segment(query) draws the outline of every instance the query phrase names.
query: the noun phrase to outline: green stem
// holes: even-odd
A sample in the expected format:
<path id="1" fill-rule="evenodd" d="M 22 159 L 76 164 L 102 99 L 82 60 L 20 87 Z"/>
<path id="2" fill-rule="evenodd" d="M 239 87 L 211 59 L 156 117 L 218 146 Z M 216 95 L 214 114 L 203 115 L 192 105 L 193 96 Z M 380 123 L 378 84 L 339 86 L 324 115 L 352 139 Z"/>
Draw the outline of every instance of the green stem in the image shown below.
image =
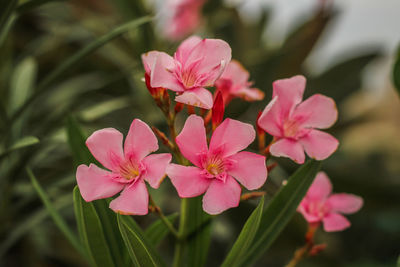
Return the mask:
<path id="1" fill-rule="evenodd" d="M 174 267 L 178 267 L 183 266 L 184 256 L 184 248 L 186 243 L 187 221 L 187 217 L 188 199 L 182 198 L 181 203 L 180 223 L 179 224 L 179 238 L 177 244 L 176 242 L 175 251 L 173 265 Z"/>
<path id="2" fill-rule="evenodd" d="M 152 205 L 156 208 L 156 212 L 162 221 L 176 238 L 177 239 L 181 238 L 180 237 L 178 232 L 175 228 L 166 217 L 163 213 L 162 211 L 156 204 L 150 194 L 149 198 L 151 205 Z"/>

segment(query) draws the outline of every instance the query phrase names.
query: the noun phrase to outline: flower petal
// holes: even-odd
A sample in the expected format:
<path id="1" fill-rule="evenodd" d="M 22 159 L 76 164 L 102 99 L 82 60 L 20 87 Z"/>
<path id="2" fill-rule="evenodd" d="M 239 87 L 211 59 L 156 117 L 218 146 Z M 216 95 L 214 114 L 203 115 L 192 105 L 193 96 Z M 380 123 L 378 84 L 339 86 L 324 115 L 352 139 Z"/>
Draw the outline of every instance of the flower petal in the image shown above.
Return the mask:
<path id="1" fill-rule="evenodd" d="M 338 113 L 335 103 L 333 99 L 319 94 L 317 94 L 310 97 L 306 100 L 298 105 L 294 111 L 293 116 L 296 120 L 300 122 L 303 127 L 309 127 L 318 128 L 322 129 L 331 127 L 337 119 Z"/>
<path id="2" fill-rule="evenodd" d="M 175 63 L 173 58 L 167 54 L 163 52 L 158 52 L 158 54 L 154 61 L 153 65 L 151 66 L 150 85 L 155 88 L 161 87 L 172 90 L 178 92 L 184 91 L 184 89 L 177 79 L 173 73 L 173 71 L 175 68 Z"/>
<path id="3" fill-rule="evenodd" d="M 363 205 L 363 199 L 360 197 L 355 195 L 343 193 L 337 193 L 339 194 L 334 194 L 329 197 L 327 201 L 327 205 L 329 205 L 334 212 L 338 212 L 346 214 L 351 214 L 357 212 Z"/>
<path id="4" fill-rule="evenodd" d="M 227 173 L 233 176 L 237 180 L 245 187 L 249 190 L 257 189 L 262 186 L 265 182 L 267 178 L 266 157 L 254 153 L 248 152 L 240 152 L 226 159 L 231 163 L 231 165 L 227 171 Z"/>
<path id="5" fill-rule="evenodd" d="M 273 99 L 276 95 L 279 98 L 280 116 L 284 118 L 288 118 L 290 114 L 297 104 L 301 102 L 305 88 L 306 82 L 305 76 L 298 75 L 287 79 L 283 79 L 273 82 Z"/>
<path id="6" fill-rule="evenodd" d="M 183 65 L 185 65 L 186 61 L 194 48 L 198 44 L 202 41 L 202 38 L 201 38 L 197 36 L 191 36 L 183 41 L 179 46 L 176 51 L 174 57 L 177 60 Z"/>
<path id="7" fill-rule="evenodd" d="M 143 66 L 144 64 L 145 72 L 150 75 L 152 68 L 154 65 L 156 59 L 161 52 L 157 51 L 150 51 L 141 55 Z"/>
<path id="8" fill-rule="evenodd" d="M 302 214 L 305 220 L 309 223 L 313 223 L 321 221 L 321 218 L 315 214 L 314 214 L 307 212 L 307 208 L 309 204 L 307 199 L 305 197 L 300 204 L 297 209 L 298 212 Z"/>
<path id="9" fill-rule="evenodd" d="M 221 74 L 221 79 L 226 79 L 231 80 L 233 84 L 245 84 L 248 82 L 249 76 L 249 72 L 241 65 L 239 61 L 233 59 L 230 62 L 226 67 L 222 75 Z"/>
<path id="10" fill-rule="evenodd" d="M 76 174 L 77 183 L 81 194 L 84 200 L 88 202 L 99 199 L 107 198 L 112 196 L 116 194 L 121 191 L 124 185 L 117 182 L 112 179 L 111 173 L 100 168 L 93 164 L 90 164 L 89 167 L 83 164 L 78 166 Z"/>
<path id="11" fill-rule="evenodd" d="M 297 163 L 299 164 L 303 164 L 305 160 L 304 150 L 300 143 L 297 141 L 291 139 L 283 138 L 272 144 L 270 148 L 270 153 L 274 156 L 279 157 L 284 156 L 282 157 L 287 157 L 293 160 Z"/>
<path id="12" fill-rule="evenodd" d="M 166 169 L 172 158 L 171 154 L 167 153 L 164 153 L 160 154 L 153 154 L 146 157 L 142 160 L 143 165 L 144 164 L 146 171 L 144 175 L 142 176 L 150 185 L 152 187 L 157 189 L 159 186 L 163 178 L 165 177 L 166 173 Z"/>
<path id="13" fill-rule="evenodd" d="M 206 109 L 211 109 L 213 105 L 213 99 L 212 95 L 207 89 L 203 88 L 194 88 L 196 89 L 187 90 L 182 94 L 178 95 L 175 97 L 175 101 L 189 105 L 199 107 Z"/>
<path id="14" fill-rule="evenodd" d="M 123 191 L 121 192 L 120 196 L 111 201 L 109 206 L 114 212 L 126 215 L 146 215 L 148 212 L 148 192 L 145 184 L 143 179 L 139 179 L 139 180 L 125 187 Z"/>
<path id="15" fill-rule="evenodd" d="M 214 215 L 218 214 L 230 208 L 238 206 L 240 201 L 241 188 L 239 184 L 231 177 L 227 175 L 225 182 L 217 179 L 213 179 L 203 198 L 203 210 L 208 213 Z"/>
<path id="16" fill-rule="evenodd" d="M 338 140 L 331 135 L 327 133 L 317 130 L 313 129 L 306 135 L 298 141 L 303 145 L 304 149 L 308 156 L 317 160 L 323 160 L 329 157 L 333 153 L 335 152 L 339 144 Z"/>
<path id="17" fill-rule="evenodd" d="M 228 118 L 223 121 L 216 129 L 213 134 L 211 138 L 210 145 L 210 152 L 213 153 L 219 151 L 223 157 L 226 157 L 234 154 L 246 148 L 254 141 L 255 137 L 255 131 L 252 125 Z"/>
<path id="18" fill-rule="evenodd" d="M 176 189 L 179 196 L 183 198 L 192 197 L 198 196 L 202 194 L 206 191 L 210 184 L 211 180 L 206 178 L 202 174 L 202 170 L 199 168 L 191 166 L 185 166 L 174 164 L 170 164 L 167 168 L 166 172 L 172 183 Z"/>
<path id="19" fill-rule="evenodd" d="M 208 149 L 207 148 L 206 132 L 203 119 L 199 116 L 195 115 L 191 115 L 187 119 L 183 128 L 179 135 L 176 138 L 176 142 L 182 154 L 186 158 L 196 166 L 201 167 L 202 162 L 201 156 L 207 153 Z"/>
<path id="20" fill-rule="evenodd" d="M 274 97 L 265 108 L 257 122 L 260 128 L 267 132 L 273 136 L 277 137 L 281 137 L 283 135 L 281 126 L 282 124 L 281 120 L 279 118 L 279 108 L 278 97 Z"/>
<path id="21" fill-rule="evenodd" d="M 349 221 L 343 216 L 339 214 L 335 213 L 329 213 L 323 220 L 323 226 L 325 231 L 328 232 L 341 231 L 347 228 L 351 225 Z"/>
<path id="22" fill-rule="evenodd" d="M 263 99 L 265 95 L 263 91 L 262 91 L 257 88 L 249 88 L 245 87 L 235 92 L 235 96 L 236 95 L 242 98 L 247 101 L 254 101 L 261 100 Z"/>
<path id="23" fill-rule="evenodd" d="M 94 132 L 86 141 L 86 144 L 93 156 L 105 167 L 111 170 L 118 170 L 120 162 L 124 159 L 123 151 L 122 149 L 123 135 L 117 130 L 113 128 L 106 128 Z"/>
<path id="24" fill-rule="evenodd" d="M 150 153 L 158 150 L 158 141 L 155 135 L 147 124 L 142 121 L 138 119 L 134 119 L 130 126 L 128 134 L 125 140 L 124 149 L 125 157 L 128 158 L 132 157 L 138 161 L 140 161 L 146 156 Z"/>
<path id="25" fill-rule="evenodd" d="M 325 172 L 318 172 L 306 195 L 307 199 L 315 201 L 319 201 L 321 202 L 325 201 L 331 193 L 332 191 L 332 185 L 329 178 L 328 177 Z"/>

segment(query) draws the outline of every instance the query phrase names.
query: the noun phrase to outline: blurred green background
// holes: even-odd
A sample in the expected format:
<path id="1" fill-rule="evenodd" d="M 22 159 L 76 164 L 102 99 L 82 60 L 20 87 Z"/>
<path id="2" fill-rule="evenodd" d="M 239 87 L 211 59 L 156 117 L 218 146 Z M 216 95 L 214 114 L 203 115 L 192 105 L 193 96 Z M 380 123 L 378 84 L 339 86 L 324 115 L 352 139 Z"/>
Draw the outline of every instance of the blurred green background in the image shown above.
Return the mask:
<path id="1" fill-rule="evenodd" d="M 115 127 L 125 134 L 133 118 L 139 118 L 164 131 L 167 127 L 161 112 L 155 105 L 142 80 L 144 73 L 140 58 L 141 53 L 154 49 L 173 53 L 179 44 L 167 42 L 157 30 L 155 21 L 127 31 L 75 61 L 77 53 L 100 37 L 112 32 L 118 25 L 143 16 L 156 13 L 148 2 L 134 0 L 72 0 L 66 1 L 32 0 L 26 1 L 0 0 L 0 266 L 86 266 L 85 262 L 67 241 L 48 215 L 32 186 L 26 173 L 27 165 L 31 168 L 59 211 L 72 228 L 76 228 L 72 204 L 72 190 L 76 183 L 74 165 L 67 141 L 65 125 L 68 118 L 75 117 L 88 135 L 98 128 Z M 272 81 L 302 73 L 308 78 L 306 97 L 318 92 L 334 98 L 339 108 L 339 120 L 330 131 L 341 141 L 340 149 L 323 164 L 323 170 L 330 176 L 336 192 L 347 192 L 362 196 L 365 202 L 361 211 L 349 217 L 353 226 L 344 232 L 334 233 L 317 232 L 317 241 L 328 244 L 326 250 L 315 257 L 304 260 L 299 266 L 395 266 L 400 250 L 400 140 L 399 99 L 391 82 L 391 74 L 379 69 L 396 57 L 383 48 L 385 44 L 369 43 L 348 49 L 328 62 L 321 72 L 317 67 L 318 60 L 308 60 L 316 47 L 330 36 L 330 29 L 339 21 L 345 9 L 320 1 L 301 16 L 297 17 L 280 40 L 272 38 L 270 23 L 277 9 L 267 8 L 257 9 L 257 15 L 248 21 L 235 4 L 228 5 L 216 0 L 209 0 L 203 9 L 204 21 L 196 33 L 203 37 L 224 39 L 231 45 L 234 58 L 242 62 L 249 71 L 256 86 L 266 93 L 265 100 L 249 104 L 236 98 L 228 107 L 225 115 L 255 124 L 257 114 L 271 99 Z M 221 263 L 255 204 L 249 201 L 218 216 L 213 223 L 213 237 L 207 266 L 216 266 Z M 286 229 L 256 266 L 282 266 L 288 262 L 296 248 L 303 245 L 306 223 L 300 215 L 296 214 Z M 287 159 L 276 159 L 280 165 L 270 175 L 264 188 L 269 199 L 281 184 L 298 166 Z M 159 190 L 151 192 L 167 214 L 179 211 L 179 198 L 167 178 Z M 167 238 L 159 249 L 168 260 L 172 254 L 172 239 Z M 155 214 L 136 218 L 143 227 L 155 220 Z M 182 113 L 177 122 L 182 124 L 185 117 Z M 279 26 L 275 25 L 272 31 L 279 32 Z"/>

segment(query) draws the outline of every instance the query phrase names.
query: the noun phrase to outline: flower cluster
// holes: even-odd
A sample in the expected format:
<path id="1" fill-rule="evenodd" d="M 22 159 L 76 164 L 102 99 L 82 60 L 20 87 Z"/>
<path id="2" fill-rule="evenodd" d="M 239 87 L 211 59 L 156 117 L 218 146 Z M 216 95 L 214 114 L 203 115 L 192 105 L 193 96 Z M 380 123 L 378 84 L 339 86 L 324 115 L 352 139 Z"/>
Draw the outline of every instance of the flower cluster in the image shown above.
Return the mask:
<path id="1" fill-rule="evenodd" d="M 196 36 L 192 36 L 181 43 L 173 57 L 161 51 L 151 51 L 141 56 L 145 71 L 146 86 L 165 114 L 171 131 L 172 140 L 155 127 L 152 131 L 148 125 L 137 119 L 133 121 L 122 149 L 123 138 L 121 133 L 111 128 L 96 131 L 87 140 L 86 144 L 93 155 L 109 172 L 92 164 L 90 166 L 82 165 L 78 167 L 76 177 L 83 198 L 87 201 L 110 197 L 122 191 L 118 197 L 111 201 L 110 208 L 119 213 L 141 215 L 148 213 L 149 197 L 145 181 L 153 188 L 158 188 L 165 175 L 167 175 L 181 198 L 189 198 L 203 195 L 203 210 L 210 214 L 218 214 L 230 208 L 238 206 L 241 198 L 242 186 L 248 190 L 256 190 L 263 186 L 267 178 L 267 159 L 269 155 L 287 157 L 299 164 L 304 163 L 306 154 L 312 158 L 323 160 L 330 156 L 338 147 L 338 141 L 331 135 L 319 130 L 328 128 L 334 124 L 338 116 L 335 103 L 331 98 L 317 94 L 302 101 L 306 80 L 302 75 L 274 81 L 272 99 L 257 120 L 257 126 L 273 137 L 271 143 L 266 145 L 263 139 L 259 138 L 260 154 L 242 150 L 249 147 L 256 138 L 256 132 L 251 124 L 228 118 L 223 120 L 225 108 L 233 98 L 238 97 L 248 101 L 262 100 L 265 96 L 262 91 L 253 87 L 249 79 L 249 72 L 236 60 L 231 60 L 231 48 L 225 41 L 216 39 L 202 39 Z M 323 222 L 326 231 L 342 230 L 350 225 L 340 213 L 351 213 L 356 211 L 362 206 L 362 199 L 346 194 L 334 194 L 330 196 L 331 186 L 325 174 L 320 172 L 298 209 L 310 223 Z M 174 126 L 176 114 L 182 110 L 185 104 L 188 108 L 189 115 L 180 133 L 176 135 Z M 171 154 L 149 154 L 159 149 L 156 134 L 176 157 L 173 164 Z M 170 99 L 166 89 L 175 92 L 175 107 L 170 112 Z M 195 114 L 195 107 L 202 108 L 200 116 Z M 214 93 L 210 92 L 210 87 L 215 87 Z M 212 120 L 212 127 L 208 124 Z"/>

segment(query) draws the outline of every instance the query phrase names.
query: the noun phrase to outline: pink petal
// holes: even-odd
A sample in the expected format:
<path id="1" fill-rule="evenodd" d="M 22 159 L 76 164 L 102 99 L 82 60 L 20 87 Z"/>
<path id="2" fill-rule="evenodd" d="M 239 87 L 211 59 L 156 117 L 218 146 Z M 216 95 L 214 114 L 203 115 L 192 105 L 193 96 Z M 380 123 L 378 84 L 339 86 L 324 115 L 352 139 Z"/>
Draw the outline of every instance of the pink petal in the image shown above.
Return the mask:
<path id="1" fill-rule="evenodd" d="M 312 96 L 297 106 L 292 116 L 297 119 L 296 120 L 300 121 L 303 127 L 309 127 L 320 128 L 322 129 L 331 127 L 337 119 L 338 114 L 337 110 L 336 105 L 333 99 L 322 95 L 317 94 Z"/>
<path id="2" fill-rule="evenodd" d="M 309 204 L 308 200 L 305 198 L 304 198 L 297 209 L 298 212 L 302 214 L 305 220 L 310 223 L 313 223 L 321 221 L 321 218 L 318 216 L 314 214 L 307 212 L 307 207 Z"/>
<path id="3" fill-rule="evenodd" d="M 171 154 L 167 153 L 162 153 L 164 154 L 153 154 L 146 157 L 142 160 L 143 165 L 144 164 L 146 171 L 145 173 L 142 177 L 149 183 L 151 187 L 156 188 L 158 188 L 161 182 L 165 176 L 166 174 L 166 169 L 172 158 Z"/>
<path id="4" fill-rule="evenodd" d="M 335 213 L 329 213 L 323 220 L 323 226 L 325 231 L 328 232 L 341 231 L 347 228 L 351 225 L 349 221 L 343 216 L 339 214 Z"/>
<path id="5" fill-rule="evenodd" d="M 145 72 L 150 75 L 152 69 L 154 65 L 156 59 L 159 54 L 163 52 L 155 51 L 150 51 L 141 55 L 143 66 L 144 64 Z"/>
<path id="6" fill-rule="evenodd" d="M 248 82 L 249 76 L 249 72 L 236 60 L 231 60 L 229 64 L 226 67 L 222 75 L 221 76 L 222 79 L 226 79 L 230 80 L 235 84 L 245 84 Z"/>
<path id="7" fill-rule="evenodd" d="M 321 203 L 331 194 L 332 190 L 332 185 L 327 175 L 323 172 L 319 172 L 316 176 L 306 195 L 309 200 L 316 201 L 321 201 Z"/>
<path id="8" fill-rule="evenodd" d="M 254 101 L 261 100 L 264 98 L 265 94 L 260 90 L 256 88 L 243 88 L 241 89 L 234 94 L 246 100 L 247 101 Z"/>
<path id="9" fill-rule="evenodd" d="M 130 127 L 127 137 L 126 136 L 124 147 L 125 157 L 128 158 L 132 157 L 138 161 L 142 160 L 146 156 L 150 153 L 158 150 L 158 141 L 156 137 L 148 125 L 142 121 L 138 119 L 134 119 Z"/>
<path id="10" fill-rule="evenodd" d="M 323 160 L 329 157 L 333 153 L 335 152 L 339 144 L 338 140 L 331 135 L 327 133 L 313 129 L 306 135 L 299 140 L 299 141 L 303 146 L 306 153 L 312 158 L 319 160 Z"/>
<path id="11" fill-rule="evenodd" d="M 203 207 L 204 211 L 212 215 L 218 214 L 230 208 L 238 206 L 240 200 L 241 188 L 239 184 L 231 177 L 227 175 L 225 182 L 217 179 L 213 179 L 210 185 L 203 198 Z"/>
<path id="12" fill-rule="evenodd" d="M 179 196 L 183 198 L 192 197 L 198 196 L 202 194 L 206 191 L 210 184 L 211 180 L 206 178 L 202 174 L 202 169 L 196 167 L 190 166 L 185 166 L 174 164 L 170 164 L 167 168 L 166 172 L 172 183 L 176 189 Z"/>
<path id="13" fill-rule="evenodd" d="M 182 65 L 185 65 L 187 59 L 196 45 L 200 43 L 202 40 L 203 39 L 197 36 L 191 36 L 182 42 L 177 49 L 177 50 L 175 53 L 174 58 L 179 61 Z"/>
<path id="14" fill-rule="evenodd" d="M 329 197 L 327 201 L 327 204 L 331 207 L 332 211 L 347 214 L 351 214 L 357 212 L 363 205 L 363 199 L 360 197 L 355 195 L 343 193 L 338 193 L 340 194 L 334 194 Z"/>
<path id="15" fill-rule="evenodd" d="M 140 179 L 125 187 L 123 191 L 121 192 L 120 196 L 111 201 L 109 206 L 114 212 L 126 215 L 146 215 L 148 212 L 148 192 L 145 184 L 143 180 L 144 179 Z"/>
<path id="16" fill-rule="evenodd" d="M 260 128 L 261 128 L 273 136 L 277 137 L 281 137 L 282 133 L 281 122 L 279 118 L 279 108 L 278 97 L 274 97 L 265 108 L 257 122 Z"/>
<path id="17" fill-rule="evenodd" d="M 278 96 L 281 117 L 286 118 L 290 115 L 291 111 L 295 108 L 295 106 L 301 102 L 306 84 L 306 80 L 304 76 L 298 75 L 287 79 L 283 79 L 273 82 L 273 97 Z"/>
<path id="18" fill-rule="evenodd" d="M 79 165 L 77 169 L 76 176 L 78 186 L 81 194 L 84 200 L 88 202 L 99 199 L 107 198 L 112 196 L 116 194 L 121 191 L 124 185 L 117 182 L 112 179 L 111 173 L 100 168 L 93 164 L 90 164 L 89 167 L 85 165 Z"/>
<path id="19" fill-rule="evenodd" d="M 284 156 L 282 157 L 287 157 L 293 160 L 297 163 L 299 164 L 303 164 L 305 160 L 304 150 L 300 143 L 297 141 L 291 139 L 283 138 L 271 145 L 270 149 L 270 153 L 274 156 L 279 157 Z"/>
<path id="20" fill-rule="evenodd" d="M 207 148 L 206 132 L 203 119 L 199 116 L 195 115 L 191 115 L 187 119 L 183 128 L 179 135 L 176 138 L 176 142 L 183 156 L 195 165 L 201 168 L 202 162 L 202 155 L 207 153 L 208 149 Z"/>
<path id="21" fill-rule="evenodd" d="M 105 167 L 111 170 L 118 170 L 120 162 L 124 159 L 123 151 L 122 148 L 123 136 L 118 130 L 111 128 L 106 128 L 94 132 L 86 141 L 86 144 L 93 156 Z"/>
<path id="22" fill-rule="evenodd" d="M 227 172 L 231 175 L 237 180 L 245 187 L 249 190 L 257 189 L 262 186 L 265 182 L 267 178 L 266 157 L 254 153 L 248 152 L 240 152 L 226 159 L 232 163 Z"/>
<path id="23" fill-rule="evenodd" d="M 213 134 L 211 138 L 210 145 L 210 151 L 213 153 L 220 152 L 223 157 L 226 157 L 234 154 L 246 148 L 254 141 L 255 137 L 255 131 L 252 125 L 228 118 L 223 121 L 216 129 Z"/>
<path id="24" fill-rule="evenodd" d="M 176 78 L 172 71 L 175 69 L 175 63 L 173 58 L 167 54 L 163 52 L 158 52 L 158 56 L 155 59 L 151 69 L 150 83 L 153 88 L 161 87 L 175 91 L 180 92 L 184 91 L 184 89 Z"/>
<path id="25" fill-rule="evenodd" d="M 183 103 L 189 105 L 199 107 L 206 109 L 211 109 L 213 105 L 213 99 L 212 95 L 207 89 L 203 88 L 197 88 L 189 90 L 185 91 L 183 94 L 175 96 L 175 101 Z"/>

